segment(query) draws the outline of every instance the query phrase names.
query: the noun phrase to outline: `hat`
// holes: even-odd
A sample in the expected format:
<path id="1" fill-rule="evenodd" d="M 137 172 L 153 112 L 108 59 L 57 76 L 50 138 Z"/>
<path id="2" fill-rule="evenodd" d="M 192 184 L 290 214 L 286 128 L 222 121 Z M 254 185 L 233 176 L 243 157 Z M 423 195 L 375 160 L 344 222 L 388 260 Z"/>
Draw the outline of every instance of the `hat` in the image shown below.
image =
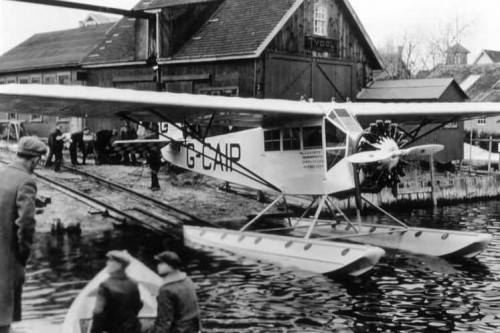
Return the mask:
<path id="1" fill-rule="evenodd" d="M 179 257 L 176 253 L 169 251 L 164 251 L 154 256 L 155 259 L 159 261 L 163 262 L 175 269 L 179 268 L 181 265 L 181 261 Z"/>
<path id="2" fill-rule="evenodd" d="M 34 157 L 43 155 L 47 153 L 47 148 L 45 144 L 37 138 L 32 136 L 25 136 L 20 139 L 18 143 L 17 153 L 23 155 Z"/>
<path id="3" fill-rule="evenodd" d="M 127 267 L 130 263 L 130 257 L 126 251 L 125 251 L 111 250 L 113 251 L 109 251 L 106 255 L 108 258 L 109 259 L 116 261 L 122 264 L 124 266 L 122 267 Z"/>

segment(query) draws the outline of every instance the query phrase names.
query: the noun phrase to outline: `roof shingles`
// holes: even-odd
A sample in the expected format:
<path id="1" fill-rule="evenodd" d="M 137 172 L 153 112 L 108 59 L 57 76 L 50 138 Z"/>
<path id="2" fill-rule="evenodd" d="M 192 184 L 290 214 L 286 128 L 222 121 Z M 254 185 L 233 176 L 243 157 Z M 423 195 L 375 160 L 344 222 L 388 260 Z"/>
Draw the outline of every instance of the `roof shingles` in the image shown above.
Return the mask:
<path id="1" fill-rule="evenodd" d="M 264 0 L 255 0 L 251 1 L 243 0 L 226 0 L 219 8 L 209 21 L 207 21 L 195 35 L 173 58 L 175 60 L 195 58 L 213 58 L 231 55 L 250 55 L 255 53 L 256 51 L 271 33 L 281 20 L 295 4 L 296 0 L 276 0 L 272 1 Z"/>
<path id="2" fill-rule="evenodd" d="M 45 33 L 36 34 L 24 42 L 9 51 L 0 57 L 0 72 L 10 72 L 55 67 L 74 66 L 79 65 L 81 61 L 88 53 L 92 51 L 108 30 L 112 27 L 113 23 L 109 23 L 88 27 Z"/>

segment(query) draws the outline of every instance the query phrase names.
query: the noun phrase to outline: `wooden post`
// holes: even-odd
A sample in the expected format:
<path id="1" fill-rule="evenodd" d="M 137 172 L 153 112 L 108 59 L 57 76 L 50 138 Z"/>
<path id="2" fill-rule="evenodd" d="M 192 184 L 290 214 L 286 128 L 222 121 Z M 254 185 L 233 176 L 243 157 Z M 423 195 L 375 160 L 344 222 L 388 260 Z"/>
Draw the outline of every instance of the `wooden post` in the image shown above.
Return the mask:
<path id="1" fill-rule="evenodd" d="M 469 173 L 471 173 L 472 157 L 472 144 L 473 144 L 472 140 L 473 132 L 471 128 L 470 136 L 470 140 L 469 155 Z"/>
<path id="2" fill-rule="evenodd" d="M 489 151 L 488 158 L 488 173 L 492 172 L 491 171 L 491 161 L 492 145 L 492 136 L 490 136 L 489 141 L 489 149 L 488 153 Z"/>
<path id="3" fill-rule="evenodd" d="M 438 206 L 437 205 L 437 200 L 435 196 L 435 188 L 434 184 L 435 180 L 435 175 L 434 158 L 434 154 L 431 154 L 430 157 L 430 167 L 431 185 L 431 198 L 433 206 L 434 207 Z"/>

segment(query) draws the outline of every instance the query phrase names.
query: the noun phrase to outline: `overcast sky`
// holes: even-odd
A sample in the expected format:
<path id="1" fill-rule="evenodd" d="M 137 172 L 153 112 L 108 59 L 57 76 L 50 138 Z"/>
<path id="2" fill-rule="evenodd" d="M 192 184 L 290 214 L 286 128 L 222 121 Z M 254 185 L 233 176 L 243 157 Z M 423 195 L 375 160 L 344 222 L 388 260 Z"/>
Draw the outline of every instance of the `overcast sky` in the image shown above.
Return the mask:
<path id="1" fill-rule="evenodd" d="M 459 26 L 468 26 L 463 33 L 462 45 L 471 51 L 469 58 L 469 63 L 477 56 L 482 49 L 500 50 L 500 38 L 494 34 L 500 30 L 500 21 L 497 16 L 500 11 L 500 0 L 349 0 L 376 47 L 382 47 L 386 45 L 388 40 L 392 40 L 396 46 L 402 35 L 417 36 L 423 40 L 431 38 L 451 24 L 455 28 L 457 17 Z M 78 21 L 84 19 L 89 12 L 77 10 L 61 9 L 54 7 L 23 3 L 9 0 L 0 0 L 0 54 L 4 53 L 36 33 L 74 28 L 78 27 Z M 125 9 L 131 9 L 139 0 L 79 0 L 83 2 Z"/>

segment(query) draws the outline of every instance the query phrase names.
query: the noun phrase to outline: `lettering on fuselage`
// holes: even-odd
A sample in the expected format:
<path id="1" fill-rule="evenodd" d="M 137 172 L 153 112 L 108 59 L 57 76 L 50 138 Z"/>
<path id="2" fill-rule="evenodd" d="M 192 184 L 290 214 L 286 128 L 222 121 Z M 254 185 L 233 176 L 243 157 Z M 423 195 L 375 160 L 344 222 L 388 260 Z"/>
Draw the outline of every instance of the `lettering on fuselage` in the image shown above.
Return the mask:
<path id="1" fill-rule="evenodd" d="M 233 172 L 233 163 L 238 162 L 241 158 L 241 149 L 240 144 L 234 143 L 227 143 L 222 146 L 219 144 L 214 148 L 208 144 L 203 145 L 201 152 L 195 151 L 195 145 L 192 143 L 188 143 L 186 149 L 187 167 L 190 169 L 195 169 L 200 162 L 203 169 L 209 171 L 214 171 Z"/>
<path id="2" fill-rule="evenodd" d="M 306 169 L 312 169 L 323 168 L 324 166 L 324 160 L 322 150 L 319 150 L 316 149 L 312 150 L 306 150 L 301 152 L 302 160 L 303 167 Z"/>

